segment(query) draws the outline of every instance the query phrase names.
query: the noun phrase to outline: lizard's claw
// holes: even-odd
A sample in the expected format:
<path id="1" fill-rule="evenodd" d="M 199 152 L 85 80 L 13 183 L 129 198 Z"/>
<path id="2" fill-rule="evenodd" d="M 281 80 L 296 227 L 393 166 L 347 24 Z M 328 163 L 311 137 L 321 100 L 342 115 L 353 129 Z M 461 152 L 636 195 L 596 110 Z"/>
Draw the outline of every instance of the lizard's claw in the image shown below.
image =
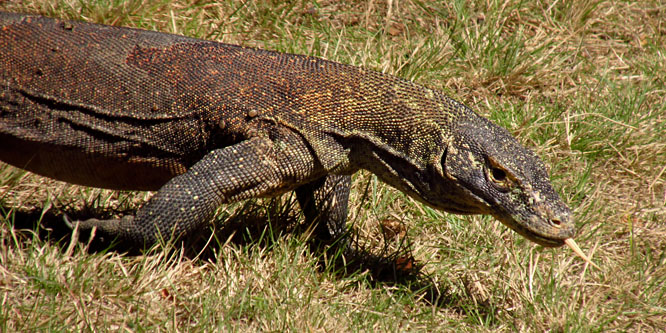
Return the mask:
<path id="1" fill-rule="evenodd" d="M 71 221 L 69 217 L 65 212 L 63 215 L 63 220 L 65 224 L 70 230 L 74 230 L 75 228 L 75 226 Z"/>

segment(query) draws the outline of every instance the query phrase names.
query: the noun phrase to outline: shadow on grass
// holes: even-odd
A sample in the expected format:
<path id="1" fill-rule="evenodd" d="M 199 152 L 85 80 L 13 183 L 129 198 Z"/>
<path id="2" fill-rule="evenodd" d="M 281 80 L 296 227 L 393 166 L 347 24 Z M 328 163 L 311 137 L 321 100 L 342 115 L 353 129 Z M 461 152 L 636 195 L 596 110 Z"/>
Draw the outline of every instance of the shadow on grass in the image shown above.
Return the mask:
<path id="1" fill-rule="evenodd" d="M 453 292 L 446 286 L 438 283 L 422 272 L 423 265 L 414 259 L 407 244 L 396 251 L 383 251 L 376 253 L 359 245 L 355 237 L 349 237 L 351 245 L 345 247 L 321 243 L 309 238 L 310 249 L 320 258 L 320 268 L 342 278 L 350 277 L 365 272 L 369 283 L 375 286 L 389 285 L 398 287 L 410 292 L 430 304 L 451 309 L 465 316 L 494 318 L 496 308 L 492 304 L 473 302 L 465 292 Z M 205 261 L 216 262 L 219 248 L 227 244 L 243 245 L 254 244 L 260 246 L 271 247 L 283 234 L 300 234 L 308 231 L 308 227 L 299 222 L 298 216 L 294 214 L 294 204 L 276 205 L 269 207 L 260 206 L 253 202 L 249 202 L 234 214 L 225 218 L 216 220 L 218 226 L 214 228 L 207 228 L 191 236 L 179 240 L 177 246 L 172 244 L 162 247 L 176 251 L 183 250 L 185 258 Z M 112 218 L 112 212 L 88 208 L 78 211 L 63 211 L 48 210 L 44 212 L 38 208 L 27 211 L 15 211 L 0 205 L 0 218 L 8 221 L 18 236 L 18 242 L 29 242 L 35 235 L 42 241 L 54 244 L 64 251 L 72 241 L 73 232 L 64 221 L 65 213 L 71 221 L 84 220 L 89 218 L 106 219 Z M 96 234 L 91 241 L 91 231 L 81 231 L 77 241 L 87 244 L 86 250 L 90 253 L 96 253 L 113 251 L 130 255 L 138 255 L 146 252 L 133 245 L 127 244 Z"/>

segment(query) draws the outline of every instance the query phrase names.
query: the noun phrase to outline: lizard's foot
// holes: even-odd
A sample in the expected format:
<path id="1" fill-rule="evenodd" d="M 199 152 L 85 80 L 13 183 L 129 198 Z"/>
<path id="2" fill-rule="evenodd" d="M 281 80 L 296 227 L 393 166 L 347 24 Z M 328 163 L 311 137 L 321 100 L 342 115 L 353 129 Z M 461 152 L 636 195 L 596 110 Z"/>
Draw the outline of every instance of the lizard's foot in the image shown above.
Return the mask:
<path id="1" fill-rule="evenodd" d="M 77 237 L 80 241 L 87 242 L 90 250 L 94 251 L 104 251 L 108 249 L 113 249 L 137 255 L 142 248 L 142 244 L 131 238 L 131 233 L 127 232 L 134 220 L 134 216 L 127 216 L 117 219 L 100 219 L 92 218 L 81 221 L 77 220 L 70 220 L 66 214 L 63 218 L 66 225 L 74 232 L 72 236 Z"/>

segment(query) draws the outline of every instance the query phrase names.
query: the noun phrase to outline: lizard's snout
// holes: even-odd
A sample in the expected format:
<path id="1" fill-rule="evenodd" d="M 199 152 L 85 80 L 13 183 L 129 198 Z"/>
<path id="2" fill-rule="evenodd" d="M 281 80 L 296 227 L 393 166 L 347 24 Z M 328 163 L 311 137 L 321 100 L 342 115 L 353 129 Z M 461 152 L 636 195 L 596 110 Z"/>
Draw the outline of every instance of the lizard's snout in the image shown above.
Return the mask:
<path id="1" fill-rule="evenodd" d="M 564 245 L 564 240 L 575 237 L 575 229 L 574 220 L 571 212 L 566 206 L 558 207 L 553 207 L 549 205 L 543 204 L 536 207 L 536 214 L 530 218 L 531 223 L 529 223 L 526 237 L 544 246 L 552 247 L 556 247 Z"/>
<path id="2" fill-rule="evenodd" d="M 571 211 L 565 207 L 559 209 L 555 211 L 549 208 L 546 209 L 547 214 L 546 215 L 551 225 L 555 230 L 559 230 L 560 237 L 567 238 L 573 237 L 575 233 L 574 222 Z"/>

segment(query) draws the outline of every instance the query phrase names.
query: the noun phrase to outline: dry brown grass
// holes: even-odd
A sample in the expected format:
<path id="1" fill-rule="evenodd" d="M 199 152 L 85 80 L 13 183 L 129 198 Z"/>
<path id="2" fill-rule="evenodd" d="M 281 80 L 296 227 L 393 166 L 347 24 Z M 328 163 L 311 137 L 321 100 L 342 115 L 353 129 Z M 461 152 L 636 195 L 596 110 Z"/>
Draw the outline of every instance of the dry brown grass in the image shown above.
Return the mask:
<path id="1" fill-rule="evenodd" d="M 2 9 L 170 32 L 288 52 L 308 54 L 380 70 L 447 91 L 510 130 L 546 160 L 558 190 L 574 210 L 581 229 L 576 240 L 602 269 L 591 269 L 564 249 L 545 249 L 531 244 L 488 217 L 455 217 L 429 209 L 365 174 L 356 178 L 349 216 L 366 244 L 395 249 L 407 236 L 413 254 L 432 286 L 441 289 L 439 303 L 427 297 L 434 294 L 408 285 L 370 284 L 365 273 L 340 275 L 319 262 L 298 235 L 267 234 L 272 241 L 221 246 L 210 261 L 184 259 L 176 252 L 156 251 L 146 255 L 88 254 L 83 243 L 54 243 L 12 227 L 15 215 L 9 211 L 0 232 L 0 291 L 3 295 L 0 322 L 4 330 L 49 329 L 279 330 L 318 331 L 351 330 L 582 331 L 660 331 L 666 324 L 666 48 L 666 4 L 662 1 L 520 1 L 420 2 L 415 0 L 286 2 L 278 1 L 226 2 L 198 1 L 159 1 L 147 6 L 138 1 L 88 3 L 72 1 L 0 1 Z M 111 192 L 66 185 L 6 167 L 0 171 L 0 197 L 5 208 L 71 211 L 91 208 L 113 215 L 140 206 L 150 195 Z M 400 237 L 384 239 L 381 225 L 394 227 Z M 221 222 L 242 206 L 230 206 L 221 209 Z"/>

